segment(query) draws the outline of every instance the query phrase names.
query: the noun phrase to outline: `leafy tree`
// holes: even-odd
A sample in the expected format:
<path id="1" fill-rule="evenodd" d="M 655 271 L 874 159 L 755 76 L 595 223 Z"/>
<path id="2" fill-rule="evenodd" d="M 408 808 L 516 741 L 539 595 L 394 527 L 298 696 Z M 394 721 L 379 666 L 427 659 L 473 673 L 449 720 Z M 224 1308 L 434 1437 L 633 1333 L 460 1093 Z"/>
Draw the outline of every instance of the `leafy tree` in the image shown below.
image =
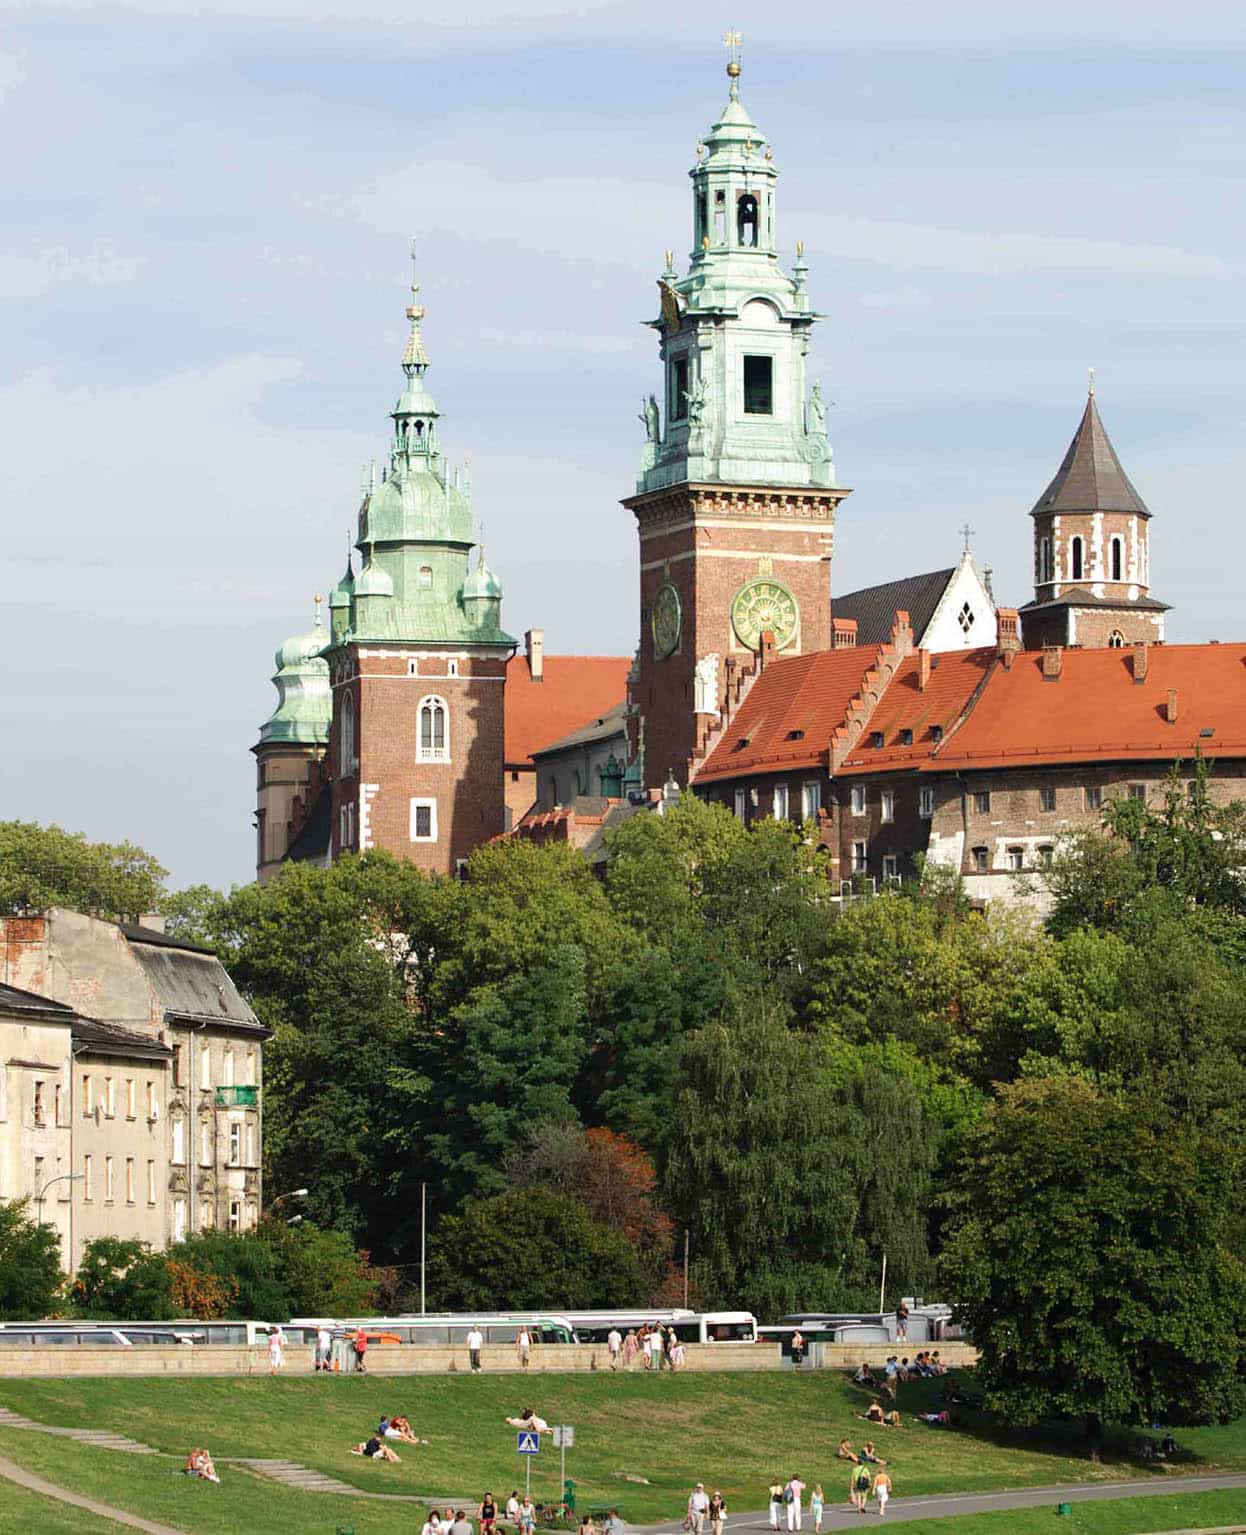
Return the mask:
<path id="1" fill-rule="evenodd" d="M 153 1251 L 149 1244 L 135 1240 L 104 1236 L 86 1243 L 71 1291 L 75 1308 L 82 1316 L 110 1320 L 163 1320 L 173 1318 L 172 1279 L 164 1254 Z"/>
<path id="2" fill-rule="evenodd" d="M 270 1248 L 277 1278 L 289 1296 L 290 1314 L 301 1316 L 356 1316 L 370 1314 L 376 1302 L 377 1284 L 364 1253 L 356 1250 L 344 1232 L 320 1229 L 308 1221 L 293 1227 L 280 1220 L 264 1221 L 254 1239 Z"/>
<path id="3" fill-rule="evenodd" d="M 459 1214 L 443 1219 L 429 1246 L 429 1287 L 439 1307 L 454 1310 L 590 1308 L 642 1303 L 646 1293 L 645 1280 L 624 1236 L 591 1219 L 579 1201 L 545 1188 L 532 1188 L 466 1201 Z"/>
<path id="4" fill-rule="evenodd" d="M 223 917 L 223 913 L 229 898 L 205 884 L 197 884 L 162 896 L 159 908 L 165 919 L 166 933 L 180 940 L 209 948 L 216 948 Z"/>
<path id="5" fill-rule="evenodd" d="M 208 1279 L 221 1281 L 229 1295 L 228 1315 L 237 1318 L 260 1320 L 284 1320 L 292 1315 L 290 1294 L 279 1268 L 273 1245 L 254 1233 L 237 1233 L 209 1230 L 192 1235 L 168 1249 L 167 1257 L 171 1262 Z"/>
<path id="6" fill-rule="evenodd" d="M 0 914 L 39 913 L 55 905 L 119 920 L 136 921 L 141 916 L 158 908 L 167 871 L 148 853 L 130 843 L 90 843 L 82 833 L 70 833 L 57 826 L 11 821 L 0 822 Z"/>
<path id="7" fill-rule="evenodd" d="M 64 1279 L 60 1269 L 60 1245 L 55 1229 L 29 1219 L 29 1201 L 21 1200 L 0 1201 L 0 1320 L 31 1320 L 46 1317 L 55 1309 Z"/>
<path id="8" fill-rule="evenodd" d="M 942 1271 L 962 1322 L 981 1351 L 979 1374 L 988 1404 L 1011 1424 L 1064 1415 L 1081 1418 L 1092 1436 L 1106 1423 L 1228 1421 L 1246 1405 L 1236 1349 L 1225 1346 L 1226 1321 L 1239 1315 L 1246 1297 L 1243 1266 L 1226 1251 L 1226 1186 L 1237 1170 L 1176 1122 L 1148 1117 L 1140 1105 L 1098 1092 L 1086 1082 L 1070 1078 L 1005 1086 L 967 1142 L 952 1200 L 952 1225 Z"/>

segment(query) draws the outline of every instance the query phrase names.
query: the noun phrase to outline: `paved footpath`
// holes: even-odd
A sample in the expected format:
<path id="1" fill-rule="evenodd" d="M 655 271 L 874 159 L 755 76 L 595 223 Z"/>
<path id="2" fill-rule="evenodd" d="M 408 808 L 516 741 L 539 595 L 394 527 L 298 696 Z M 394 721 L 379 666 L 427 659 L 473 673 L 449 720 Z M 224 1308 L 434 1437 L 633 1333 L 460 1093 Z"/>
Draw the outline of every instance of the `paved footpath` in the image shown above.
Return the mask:
<path id="1" fill-rule="evenodd" d="M 888 1505 L 886 1523 L 1052 1505 L 1060 1503 L 1235 1489 L 1243 1489 L 1243 1513 L 1246 1517 L 1246 1474 L 1168 1477 L 1121 1482 L 1062 1485 L 994 1492 L 934 1495 L 909 1498 L 894 1495 Z M 865 1518 L 850 1507 L 845 1496 L 842 1501 L 828 1502 L 824 1510 L 823 1531 L 858 1528 L 877 1518 L 877 1507 L 872 1502 Z M 770 1531 L 767 1512 L 728 1515 L 727 1531 Z M 683 1530 L 681 1522 L 648 1527 L 648 1535 L 676 1535 Z M 812 1535 L 812 1522 L 806 1505 L 803 1517 L 803 1535 Z M 1228 1527 L 1246 1530 L 1246 1525 Z"/>
<path id="2" fill-rule="evenodd" d="M 71 1492 L 27 1471 L 17 1464 L 0 1457 L 0 1477 L 46 1497 L 73 1506 L 124 1526 L 146 1532 L 150 1535 L 183 1535 L 173 1527 L 151 1521 Z"/>

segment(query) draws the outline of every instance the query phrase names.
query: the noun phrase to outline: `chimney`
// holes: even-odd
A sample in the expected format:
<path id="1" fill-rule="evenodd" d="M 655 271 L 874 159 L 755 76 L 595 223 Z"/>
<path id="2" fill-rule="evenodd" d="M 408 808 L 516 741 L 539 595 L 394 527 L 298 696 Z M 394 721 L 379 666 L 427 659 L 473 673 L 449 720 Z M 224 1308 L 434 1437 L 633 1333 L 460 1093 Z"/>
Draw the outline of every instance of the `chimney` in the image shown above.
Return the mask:
<path id="1" fill-rule="evenodd" d="M 531 679 L 538 682 L 543 680 L 543 650 L 544 630 L 533 628 L 525 632 L 525 652 L 529 668 Z"/>
<path id="2" fill-rule="evenodd" d="M 1169 688 L 1167 694 L 1167 700 L 1165 712 L 1166 723 L 1173 724 L 1178 722 L 1178 693 L 1176 688 Z"/>
<path id="3" fill-rule="evenodd" d="M 1141 685 L 1147 680 L 1149 665 L 1149 650 L 1146 641 L 1134 644 L 1132 655 L 1132 670 L 1133 680 L 1136 685 Z"/>
<path id="4" fill-rule="evenodd" d="M 931 654 L 929 650 L 923 647 L 918 651 L 918 682 L 919 690 L 924 692 L 928 686 L 932 669 L 931 664 Z"/>
<path id="5" fill-rule="evenodd" d="M 1019 629 L 1019 615 L 1016 609 L 1002 607 L 997 609 L 997 651 L 1006 670 L 1011 667 L 1014 654 L 1022 648 Z"/>
<path id="6" fill-rule="evenodd" d="M 1062 648 L 1058 646 L 1044 646 L 1042 653 L 1042 673 L 1044 681 L 1056 681 L 1060 678 L 1062 667 Z"/>
<path id="7" fill-rule="evenodd" d="M 897 649 L 902 656 L 911 653 L 913 637 L 909 613 L 905 610 L 896 610 L 894 616 L 890 639 L 890 643 Z"/>
<path id="8" fill-rule="evenodd" d="M 836 650 L 856 647 L 858 627 L 857 620 L 850 618 L 836 618 L 832 617 L 832 648 Z"/>
<path id="9" fill-rule="evenodd" d="M 774 659 L 776 645 L 774 631 L 766 630 L 760 635 L 759 663 L 762 670 Z"/>

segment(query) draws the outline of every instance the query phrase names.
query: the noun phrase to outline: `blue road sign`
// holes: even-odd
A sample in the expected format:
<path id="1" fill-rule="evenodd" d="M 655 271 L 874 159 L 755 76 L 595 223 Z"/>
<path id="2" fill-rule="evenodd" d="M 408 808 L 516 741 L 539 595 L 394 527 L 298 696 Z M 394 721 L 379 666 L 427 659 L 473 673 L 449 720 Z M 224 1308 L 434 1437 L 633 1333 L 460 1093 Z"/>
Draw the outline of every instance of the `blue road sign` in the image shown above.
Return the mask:
<path id="1" fill-rule="evenodd" d="M 540 1449 L 540 1434 L 534 1431 L 518 1431 L 517 1436 L 517 1453 L 530 1456 L 538 1454 Z"/>

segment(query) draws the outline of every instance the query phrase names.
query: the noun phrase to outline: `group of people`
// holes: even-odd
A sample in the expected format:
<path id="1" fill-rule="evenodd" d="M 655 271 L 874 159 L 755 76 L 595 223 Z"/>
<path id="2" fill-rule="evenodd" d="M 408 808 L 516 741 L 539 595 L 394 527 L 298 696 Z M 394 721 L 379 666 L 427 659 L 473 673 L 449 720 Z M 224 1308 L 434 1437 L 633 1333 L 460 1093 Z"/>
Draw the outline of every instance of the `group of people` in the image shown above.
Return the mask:
<path id="1" fill-rule="evenodd" d="M 712 1535 L 723 1535 L 727 1510 L 722 1494 L 716 1489 L 712 1495 L 707 1494 L 703 1483 L 697 1483 L 688 1501 L 685 1529 L 692 1535 L 706 1535 L 707 1525 Z"/>
<path id="2" fill-rule="evenodd" d="M 183 1467 L 186 1474 L 206 1480 L 219 1485 L 220 1479 L 217 1473 L 210 1452 L 205 1448 L 197 1447 L 192 1449 Z"/>
<path id="3" fill-rule="evenodd" d="M 897 1381 L 906 1383 L 914 1379 L 939 1377 L 947 1374 L 947 1370 L 940 1357 L 939 1350 L 919 1352 L 912 1361 L 906 1356 L 902 1358 L 894 1354 L 888 1357 L 880 1374 L 876 1374 L 866 1362 L 861 1363 L 852 1378 L 856 1384 L 873 1388 L 884 1387 L 893 1393 Z"/>
<path id="4" fill-rule="evenodd" d="M 682 1368 L 686 1361 L 686 1349 L 672 1325 L 655 1322 L 628 1331 L 625 1336 L 616 1328 L 612 1328 L 607 1338 L 607 1347 L 611 1369 L 632 1369 L 638 1356 L 645 1371 L 666 1368 L 672 1370 Z"/>
<path id="5" fill-rule="evenodd" d="M 429 1441 L 416 1436 L 408 1419 L 403 1415 L 382 1416 L 374 1433 L 366 1440 L 353 1447 L 350 1453 L 399 1464 L 400 1458 L 386 1440 L 394 1440 L 415 1446 L 428 1445 Z"/>
<path id="6" fill-rule="evenodd" d="M 859 1455 L 847 1439 L 840 1442 L 837 1456 L 851 1462 L 849 1489 L 851 1507 L 864 1514 L 871 1496 L 877 1501 L 879 1516 L 884 1515 L 892 1490 L 892 1482 L 884 1459 L 876 1454 L 872 1443 L 867 1442 Z M 769 1523 L 771 1531 L 778 1531 L 785 1525 L 788 1532 L 801 1531 L 803 1526 L 803 1499 L 807 1484 L 798 1476 L 793 1476 L 785 1484 L 776 1477 L 769 1486 Z M 820 1483 L 815 1483 L 809 1491 L 809 1511 L 815 1535 L 821 1535 L 825 1504 L 824 1492 Z"/>

